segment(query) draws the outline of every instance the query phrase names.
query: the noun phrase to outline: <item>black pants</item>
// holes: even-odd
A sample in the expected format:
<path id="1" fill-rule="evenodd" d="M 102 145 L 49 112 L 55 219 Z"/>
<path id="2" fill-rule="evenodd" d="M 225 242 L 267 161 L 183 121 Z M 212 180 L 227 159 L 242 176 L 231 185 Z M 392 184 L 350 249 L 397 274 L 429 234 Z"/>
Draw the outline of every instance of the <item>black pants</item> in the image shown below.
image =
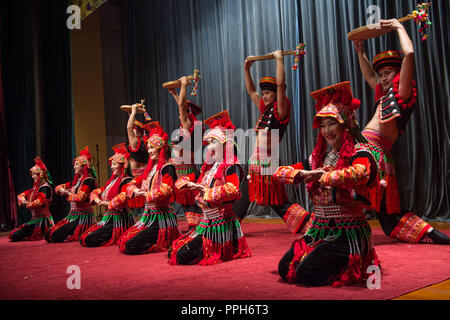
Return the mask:
<path id="1" fill-rule="evenodd" d="M 291 206 L 295 203 L 292 202 L 287 202 L 281 205 L 271 205 L 270 207 L 276 212 L 278 216 L 283 219 L 289 208 Z"/>
<path id="2" fill-rule="evenodd" d="M 36 224 L 25 224 L 25 225 L 12 234 L 11 233 L 10 241 L 14 242 L 18 241 L 22 241 L 31 236 L 37 227 Z M 46 228 L 50 227 L 50 223 L 49 223 L 48 219 L 44 218 L 41 223 L 40 230 L 41 234 L 45 236 L 45 232 Z"/>
<path id="3" fill-rule="evenodd" d="M 134 219 L 139 219 L 142 215 L 144 211 L 144 207 L 139 207 L 141 208 L 134 208 L 132 209 L 133 215 L 136 218 Z"/>
<path id="4" fill-rule="evenodd" d="M 182 265 L 188 265 L 195 264 L 203 258 L 203 239 L 200 235 L 186 244 L 178 250 L 176 258 L 178 263 Z"/>
<path id="5" fill-rule="evenodd" d="M 28 237 L 29 237 L 32 235 L 35 228 L 35 225 L 25 225 L 25 226 L 19 229 L 11 235 L 10 240 L 11 241 L 15 242 L 17 241 L 21 241 Z M 43 229 L 42 231 L 44 232 L 45 225 L 43 225 L 42 228 Z"/>
<path id="6" fill-rule="evenodd" d="M 248 182 L 246 178 L 244 178 L 240 185 L 241 198 L 234 202 L 233 207 L 233 211 L 240 221 L 242 221 L 245 217 L 247 215 L 248 209 L 250 205 L 249 194 Z M 247 165 L 243 165 L 245 176 L 246 177 L 248 173 L 248 167 Z"/>
<path id="7" fill-rule="evenodd" d="M 94 231 L 82 239 L 80 239 L 80 244 L 81 244 L 88 247 L 98 247 L 102 245 L 104 243 L 111 239 L 112 234 L 113 230 L 113 219 L 109 220 L 105 225 Z"/>
<path id="8" fill-rule="evenodd" d="M 378 220 L 385 235 L 389 237 L 394 229 L 398 224 L 399 223 L 401 218 L 405 215 L 407 211 L 403 211 L 400 213 L 387 214 L 385 199 L 384 194 L 380 205 L 380 212 L 375 212 Z"/>
<path id="9" fill-rule="evenodd" d="M 330 278 L 339 274 L 341 270 L 347 267 L 349 260 L 349 253 L 350 253 L 347 240 L 343 239 L 339 239 L 335 241 L 325 241 L 318 244 L 302 261 L 296 268 L 296 275 L 298 283 L 309 286 L 320 286 L 330 284 Z M 278 266 L 278 271 L 281 277 L 285 280 L 289 270 L 289 266 L 294 256 L 294 246 L 292 246 L 281 259 Z M 306 242 L 311 241 L 311 237 L 305 236 Z"/>
<path id="10" fill-rule="evenodd" d="M 125 245 L 125 253 L 130 254 L 142 254 L 148 251 L 152 245 L 156 244 L 158 238 L 159 230 L 159 226 L 157 220 L 146 229 L 141 231 L 132 238 L 127 241 Z"/>
<path id="11" fill-rule="evenodd" d="M 73 235 L 79 223 L 79 219 L 77 219 L 60 227 L 53 232 L 51 236 L 50 235 L 51 229 L 50 231 L 46 233 L 45 238 L 47 242 L 52 243 L 60 243 L 64 242 L 67 238 Z"/>

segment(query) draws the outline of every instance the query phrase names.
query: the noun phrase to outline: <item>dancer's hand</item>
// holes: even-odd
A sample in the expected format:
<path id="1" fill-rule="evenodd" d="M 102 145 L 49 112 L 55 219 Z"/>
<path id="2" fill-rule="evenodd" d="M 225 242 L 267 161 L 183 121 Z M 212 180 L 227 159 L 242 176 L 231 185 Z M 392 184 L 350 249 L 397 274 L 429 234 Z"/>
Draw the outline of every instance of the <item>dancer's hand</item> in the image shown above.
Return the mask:
<path id="1" fill-rule="evenodd" d="M 138 103 L 131 105 L 131 113 L 136 113 L 138 108 L 142 105 L 140 104 L 136 104 Z"/>
<path id="2" fill-rule="evenodd" d="M 363 54 L 365 53 L 364 44 L 364 40 L 353 40 L 354 47 L 357 53 L 359 54 Z"/>
<path id="3" fill-rule="evenodd" d="M 274 56 L 276 60 L 280 60 L 284 59 L 284 55 L 283 57 L 282 52 L 281 50 L 277 50 L 271 53 L 274 55 Z"/>
<path id="4" fill-rule="evenodd" d="M 182 77 L 178 79 L 181 83 L 181 84 L 186 86 L 190 84 L 191 83 L 189 79 L 185 76 Z"/>
<path id="5" fill-rule="evenodd" d="M 139 191 L 135 191 L 134 194 L 136 197 L 142 196 L 146 196 L 146 192 L 145 191 L 137 190 Z"/>
<path id="6" fill-rule="evenodd" d="M 254 62 L 254 61 L 247 60 L 251 57 L 255 57 L 253 56 L 249 56 L 245 59 L 244 66 L 244 70 L 249 71 Z"/>
<path id="7" fill-rule="evenodd" d="M 66 189 L 63 188 L 59 190 L 59 194 L 62 196 L 68 196 L 70 193 L 71 192 Z"/>
<path id="8" fill-rule="evenodd" d="M 187 182 L 185 186 L 187 188 L 197 191 L 204 192 L 206 190 L 204 186 L 203 185 L 192 182 Z"/>
<path id="9" fill-rule="evenodd" d="M 297 184 L 303 181 L 304 181 L 304 180 L 307 175 L 307 170 L 299 170 L 299 172 L 295 175 L 294 180 L 294 184 Z"/>
<path id="10" fill-rule="evenodd" d="M 109 204 L 109 202 L 107 201 L 100 201 L 99 203 L 98 201 L 98 206 L 103 206 L 107 207 Z"/>
<path id="11" fill-rule="evenodd" d="M 404 28 L 402 24 L 396 19 L 394 18 L 395 19 L 384 20 L 380 20 L 380 26 L 383 27 L 389 27 L 393 29 L 393 30 L 397 30 L 403 28 Z"/>
<path id="12" fill-rule="evenodd" d="M 202 185 L 198 184 L 197 184 L 195 188 L 194 189 L 194 190 L 204 193 L 206 192 L 206 187 Z"/>
<path id="13" fill-rule="evenodd" d="M 320 180 L 320 179 L 325 172 L 325 170 L 321 169 L 315 169 L 317 170 L 306 171 L 306 176 L 304 180 L 305 183 L 314 182 Z"/>

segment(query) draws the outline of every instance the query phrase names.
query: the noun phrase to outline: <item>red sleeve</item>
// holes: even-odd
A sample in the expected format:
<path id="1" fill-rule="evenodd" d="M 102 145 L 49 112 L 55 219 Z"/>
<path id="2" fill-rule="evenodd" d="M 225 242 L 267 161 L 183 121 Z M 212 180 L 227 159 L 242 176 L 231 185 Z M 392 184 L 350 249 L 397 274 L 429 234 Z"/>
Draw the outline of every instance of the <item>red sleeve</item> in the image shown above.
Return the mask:
<path id="1" fill-rule="evenodd" d="M 292 168 L 296 170 L 304 169 L 304 166 L 302 162 L 298 162 L 300 163 L 297 163 L 293 165 L 291 165 Z"/>
<path id="2" fill-rule="evenodd" d="M 90 193 L 90 198 L 89 200 L 92 205 L 95 204 L 96 204 L 96 199 L 99 199 L 101 194 L 102 194 L 105 189 L 105 187 L 101 187 L 103 188 L 98 188 L 94 190 Z"/>
<path id="3" fill-rule="evenodd" d="M 57 193 L 58 194 L 60 190 L 60 189 L 64 188 L 65 189 L 70 189 L 71 183 L 72 182 L 68 182 L 64 184 L 61 184 L 55 187 L 55 193 Z"/>
<path id="4" fill-rule="evenodd" d="M 28 199 L 31 191 L 33 189 L 29 189 L 21 193 L 17 196 L 18 200 L 18 204 L 20 205 Z"/>
<path id="5" fill-rule="evenodd" d="M 302 162 L 300 162 L 296 164 L 291 166 L 280 166 L 276 171 L 273 176 L 274 179 L 278 182 L 285 184 L 296 184 L 300 182 L 301 181 L 300 177 L 303 169 L 304 167 Z"/>
<path id="6" fill-rule="evenodd" d="M 238 174 L 234 171 L 233 173 L 227 174 L 225 178 L 225 184 L 218 186 L 214 186 L 211 188 L 207 188 L 204 195 L 203 200 L 206 202 L 218 203 L 223 202 L 228 202 L 234 200 L 240 196 L 240 192 L 239 187 L 240 183 Z"/>
<path id="7" fill-rule="evenodd" d="M 164 173 L 163 174 L 161 184 L 158 188 L 154 188 L 146 193 L 146 201 L 151 203 L 166 202 L 173 196 L 174 178 L 176 176 L 175 169 L 173 165 L 161 169 Z"/>
<path id="8" fill-rule="evenodd" d="M 346 186 L 350 187 L 367 184 L 369 180 L 370 176 L 370 160 L 366 157 L 359 157 L 353 160 L 350 166 L 340 170 L 334 170 L 323 174 L 319 181 L 323 186 L 334 186 L 332 187 Z"/>
<path id="9" fill-rule="evenodd" d="M 31 202 L 26 205 L 27 208 L 32 209 L 41 207 L 47 203 L 48 203 L 48 200 L 44 193 L 40 192 L 38 192 L 35 200 Z"/>
<path id="10" fill-rule="evenodd" d="M 79 188 L 76 194 L 72 193 L 68 196 L 68 201 L 73 202 L 83 202 L 89 199 L 90 193 L 91 193 L 91 189 L 87 184 L 83 183 Z"/>

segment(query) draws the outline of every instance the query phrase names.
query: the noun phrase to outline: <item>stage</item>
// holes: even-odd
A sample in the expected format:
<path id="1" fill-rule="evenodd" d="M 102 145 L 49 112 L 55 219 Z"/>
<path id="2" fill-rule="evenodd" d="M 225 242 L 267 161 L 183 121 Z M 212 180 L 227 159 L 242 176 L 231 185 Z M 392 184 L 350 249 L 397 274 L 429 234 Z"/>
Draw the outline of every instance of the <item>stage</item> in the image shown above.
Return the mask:
<path id="1" fill-rule="evenodd" d="M 117 246 L 101 248 L 85 248 L 77 242 L 57 244 L 49 244 L 44 241 L 10 243 L 6 234 L 0 237 L 0 255 L 4 261 L 0 267 L 0 299 L 5 300 L 234 300 L 360 300 L 415 299 L 450 299 L 450 286 L 444 281 L 450 279 L 450 246 L 427 244 L 412 245 L 388 239 L 382 232 L 376 221 L 371 221 L 377 253 L 381 261 L 382 269 L 380 288 L 369 290 L 365 285 L 339 288 L 325 287 L 314 288 L 288 284 L 282 281 L 277 272 L 277 263 L 296 237 L 289 233 L 281 219 L 247 218 L 243 221 L 242 228 L 252 252 L 252 257 L 228 262 L 213 266 L 168 266 L 166 253 L 131 256 L 120 253 Z M 438 229 L 450 236 L 450 224 L 436 223 Z M 79 267 L 79 288 L 68 289 L 75 286 L 73 269 Z M 441 282 L 433 294 L 418 290 Z M 181 218 L 179 223 L 181 232 L 187 231 L 187 223 Z M 418 296 L 413 292 L 421 292 Z"/>

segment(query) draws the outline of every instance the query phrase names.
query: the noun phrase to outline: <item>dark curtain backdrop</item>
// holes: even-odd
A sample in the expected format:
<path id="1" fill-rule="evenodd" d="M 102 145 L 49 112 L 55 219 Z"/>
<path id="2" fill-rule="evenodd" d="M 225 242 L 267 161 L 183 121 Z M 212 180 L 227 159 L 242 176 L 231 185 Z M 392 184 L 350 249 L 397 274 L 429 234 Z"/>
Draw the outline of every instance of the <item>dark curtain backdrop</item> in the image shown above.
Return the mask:
<path id="1" fill-rule="evenodd" d="M 412 11 L 416 5 L 415 1 L 251 0 L 163 0 L 128 0 L 122 2 L 126 76 L 129 100 L 119 103 L 133 103 L 145 97 L 152 117 L 160 121 L 169 133 L 179 126 L 177 107 L 169 93 L 161 87 L 162 83 L 190 74 L 197 67 L 203 77 L 199 84 L 199 96 L 189 98 L 203 107 L 202 120 L 228 107 L 234 124 L 245 130 L 253 127 L 259 115 L 246 93 L 242 68 L 245 56 L 264 54 L 277 49 L 294 49 L 298 42 L 305 42 L 307 54 L 300 64 L 299 71 L 292 71 L 293 58 L 285 58 L 288 94 L 293 104 L 290 124 L 280 149 L 282 163 L 293 163 L 307 157 L 312 150 L 316 133 L 311 128 L 311 120 L 314 114 L 313 101 L 308 93 L 322 87 L 346 80 L 351 81 L 354 93 L 363 103 L 357 115 L 362 127 L 368 122 L 373 105 L 373 94 L 361 75 L 352 43 L 345 36 L 353 28 L 366 24 L 366 10 L 369 5 L 380 5 L 382 18 L 401 17 Z M 15 1 L 2 1 L 2 77 L 6 130 L 6 149 L 11 165 L 16 194 L 30 187 L 32 183 L 28 171 L 36 154 L 35 117 L 35 76 L 33 72 L 33 19 L 38 19 L 38 42 L 40 56 L 44 122 L 43 157 L 56 183 L 68 181 L 72 178 L 71 161 L 74 156 L 70 48 L 70 33 L 65 27 L 67 1 L 19 0 Z M 433 2 L 431 12 L 432 24 L 430 38 L 422 43 L 415 23 L 411 21 L 403 23 L 413 41 L 416 54 L 416 77 L 419 94 L 418 104 L 404 133 L 395 144 L 394 151 L 403 207 L 414 211 L 427 219 L 448 220 L 450 216 L 449 183 L 449 164 L 450 148 L 448 127 L 449 119 L 449 29 L 445 20 L 450 14 L 450 2 L 443 0 Z M 366 51 L 370 59 L 378 52 L 389 48 L 399 49 L 396 33 L 365 42 Z M 262 75 L 275 75 L 275 61 L 255 62 L 251 72 L 256 83 Z M 289 196 L 309 208 L 303 187 L 289 189 Z M 57 196 L 54 211 L 56 221 L 63 217 L 66 204 Z M 28 218 L 26 209 L 19 212 L 19 223 Z M 249 149 L 241 150 L 248 159 Z"/>
<path id="2" fill-rule="evenodd" d="M 72 160 L 75 156 L 75 145 L 73 129 L 71 54 L 70 43 L 70 31 L 66 26 L 68 0 L 39 0 L 39 43 L 41 56 L 43 88 L 42 92 L 44 104 L 45 133 L 44 140 L 46 164 L 50 171 L 54 181 L 54 186 L 72 180 L 73 173 L 72 166 Z M 68 202 L 62 197 L 55 195 L 52 204 L 51 211 L 55 220 L 59 220 L 66 216 L 68 209 Z"/>
<path id="3" fill-rule="evenodd" d="M 288 95 L 293 103 L 292 119 L 280 149 L 281 162 L 294 163 L 308 156 L 313 148 L 316 133 L 311 128 L 314 113 L 313 100 L 308 93 L 322 87 L 346 80 L 351 81 L 354 95 L 363 101 L 357 115 L 362 128 L 369 121 L 374 104 L 373 94 L 362 78 L 353 45 L 346 37 L 347 33 L 355 28 L 366 24 L 369 16 L 366 12 L 369 5 L 379 5 L 382 18 L 403 17 L 416 8 L 416 1 L 296 0 L 191 0 L 187 1 L 171 0 L 123 0 L 123 12 L 125 59 L 129 104 L 145 98 L 149 107 L 149 113 L 170 132 L 179 125 L 176 105 L 167 91 L 161 88 L 162 83 L 190 74 L 196 68 L 200 69 L 199 96 L 189 98 L 203 107 L 202 120 L 228 107 L 234 125 L 245 130 L 253 127 L 259 115 L 246 93 L 243 72 L 243 63 L 246 56 L 264 54 L 277 49 L 295 49 L 297 43 L 305 41 L 307 53 L 297 72 L 290 70 L 294 60 L 285 57 Z M 427 219 L 449 220 L 450 207 L 449 192 L 449 96 L 448 57 L 449 29 L 445 17 L 450 16 L 449 1 L 433 1 L 431 12 L 432 27 L 429 41 L 421 42 L 416 23 L 411 21 L 403 23 L 413 41 L 416 54 L 416 76 L 419 94 L 418 105 L 406 129 L 406 134 L 399 138 L 394 147 L 403 208 L 412 210 Z M 386 36 L 366 41 L 366 50 L 370 60 L 377 52 L 391 48 L 399 49 L 397 35 L 392 33 Z M 256 83 L 262 75 L 275 75 L 275 61 L 254 63 L 251 71 Z M 290 193 L 291 198 L 309 208 L 303 186 Z"/>
<path id="4" fill-rule="evenodd" d="M 33 63 L 32 15 L 32 1 L 2 1 L 2 79 L 6 127 L 6 141 L 1 141 L 7 145 L 7 152 L 14 181 L 16 195 L 33 185 L 28 170 L 32 166 L 36 151 L 35 118 L 34 82 Z M 18 213 L 18 223 L 23 223 L 31 217 L 27 209 L 19 208 Z"/>
<path id="5" fill-rule="evenodd" d="M 44 134 L 42 140 L 43 147 L 41 157 L 52 175 L 55 185 L 71 180 L 73 151 L 71 63 L 70 52 L 70 33 L 66 26 L 68 1 L 55 0 L 17 0 L 17 1 L 2 1 L 2 76 L 6 129 L 6 141 L 1 143 L 7 143 L 7 155 L 10 160 L 16 195 L 31 187 L 33 183 L 28 170 L 34 165 L 33 159 L 37 155 L 36 148 L 35 104 L 36 100 L 35 91 L 36 81 L 40 81 L 39 94 L 42 98 L 43 106 L 40 110 L 44 117 Z M 55 195 L 51 210 L 56 221 L 60 219 L 67 213 L 67 202 Z M 21 208 L 18 214 L 18 224 L 23 222 L 29 218 L 29 210 Z M 35 52 L 37 52 L 41 74 L 35 78 L 33 61 Z M 37 39 L 33 38 L 33 22 L 37 27 Z"/>

